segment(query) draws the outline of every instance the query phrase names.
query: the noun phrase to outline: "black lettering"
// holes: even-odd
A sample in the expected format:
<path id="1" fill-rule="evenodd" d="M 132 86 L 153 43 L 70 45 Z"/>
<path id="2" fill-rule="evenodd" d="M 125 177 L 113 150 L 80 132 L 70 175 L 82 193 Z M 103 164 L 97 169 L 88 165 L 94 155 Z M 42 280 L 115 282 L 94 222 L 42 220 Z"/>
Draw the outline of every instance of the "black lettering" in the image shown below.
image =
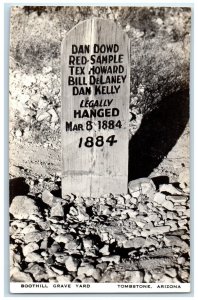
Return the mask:
<path id="1" fill-rule="evenodd" d="M 72 54 L 89 53 L 89 47 L 91 46 L 87 45 L 83 45 L 75 46 L 77 45 L 72 45 Z"/>
<path id="2" fill-rule="evenodd" d="M 119 109 L 117 108 L 112 108 L 112 116 L 115 117 L 119 115 Z"/>
<path id="3" fill-rule="evenodd" d="M 70 55 L 69 58 L 69 65 L 72 65 L 73 64 L 74 66 L 75 62 L 75 56 Z"/>
<path id="4" fill-rule="evenodd" d="M 65 127 L 66 131 L 71 131 L 72 129 L 72 122 L 66 122 Z"/>
<path id="5" fill-rule="evenodd" d="M 77 52 L 77 46 L 76 45 L 72 45 L 72 54 L 76 54 Z"/>
<path id="6" fill-rule="evenodd" d="M 74 88 L 73 86 L 73 95 L 91 95 L 91 87 L 81 87 L 79 88 L 75 86 Z"/>

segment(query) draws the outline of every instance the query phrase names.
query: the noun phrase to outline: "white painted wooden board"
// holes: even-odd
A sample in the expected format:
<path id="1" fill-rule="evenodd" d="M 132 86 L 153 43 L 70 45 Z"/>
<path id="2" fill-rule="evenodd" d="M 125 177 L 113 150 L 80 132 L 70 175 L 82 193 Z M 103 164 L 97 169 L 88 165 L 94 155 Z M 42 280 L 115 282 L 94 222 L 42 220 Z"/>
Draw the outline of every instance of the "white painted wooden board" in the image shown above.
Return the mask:
<path id="1" fill-rule="evenodd" d="M 99 197 L 104 194 L 111 193 L 127 193 L 128 173 L 128 119 L 130 84 L 130 50 L 129 39 L 119 26 L 112 21 L 100 19 L 90 19 L 80 23 L 67 33 L 62 43 L 61 56 L 62 90 L 62 121 L 61 125 L 62 137 L 62 198 L 71 193 L 86 197 Z"/>

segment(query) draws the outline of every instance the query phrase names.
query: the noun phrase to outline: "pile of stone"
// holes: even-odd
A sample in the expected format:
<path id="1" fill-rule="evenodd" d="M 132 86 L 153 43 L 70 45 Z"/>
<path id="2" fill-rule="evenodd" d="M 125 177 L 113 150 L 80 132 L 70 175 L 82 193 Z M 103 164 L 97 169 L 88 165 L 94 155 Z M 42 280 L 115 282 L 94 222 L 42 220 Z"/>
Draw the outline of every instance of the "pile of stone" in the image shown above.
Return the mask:
<path id="1" fill-rule="evenodd" d="M 29 74 L 23 73 L 17 69 L 10 72 L 10 137 L 26 140 L 30 138 L 35 130 L 41 130 L 47 128 L 49 133 L 60 130 L 60 119 L 59 121 L 61 107 L 60 98 L 60 74 L 58 75 L 54 73 L 51 67 L 44 67 L 41 73 Z M 47 134 L 43 136 L 47 141 Z"/>
<path id="2" fill-rule="evenodd" d="M 172 184 L 163 184 L 156 187 L 153 181 L 147 177 L 129 182 L 129 193 L 125 195 L 115 195 L 111 194 L 98 198 L 86 198 L 69 195 L 64 199 L 54 196 L 49 190 L 44 190 L 41 197 L 21 196 L 15 196 L 10 206 L 10 274 L 12 282 L 130 282 L 139 283 L 166 282 L 170 283 L 189 282 L 190 271 L 189 252 L 189 222 L 190 214 L 189 195 Z"/>

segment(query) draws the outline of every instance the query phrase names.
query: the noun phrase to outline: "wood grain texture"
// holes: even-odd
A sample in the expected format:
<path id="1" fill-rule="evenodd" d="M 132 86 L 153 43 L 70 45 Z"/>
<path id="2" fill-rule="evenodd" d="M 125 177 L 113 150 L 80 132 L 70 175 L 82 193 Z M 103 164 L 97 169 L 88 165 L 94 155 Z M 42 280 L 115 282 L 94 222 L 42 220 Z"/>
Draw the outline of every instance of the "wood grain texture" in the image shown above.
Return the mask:
<path id="1" fill-rule="evenodd" d="M 126 193 L 128 180 L 128 122 L 129 100 L 130 87 L 129 83 L 130 79 L 130 52 L 129 39 L 119 26 L 112 21 L 100 19 L 90 19 L 80 23 L 69 32 L 65 37 L 62 43 L 61 56 L 62 90 L 62 120 L 61 124 L 62 140 L 62 198 L 71 193 L 78 195 L 88 197 L 99 197 L 104 194 L 109 193 Z M 85 117 L 82 118 L 74 117 L 74 111 L 90 111 L 91 107 L 80 107 L 82 100 L 87 101 L 101 101 L 107 100 L 112 102 L 106 107 L 96 107 L 93 109 L 110 109 L 108 114 L 112 114 L 112 108 L 116 108 L 120 112 L 118 116 L 97 117 L 93 118 Z M 106 83 L 90 85 L 90 69 L 94 66 L 118 66 L 122 64 L 122 73 L 118 73 L 108 74 L 109 77 L 114 76 L 120 76 L 117 83 Z M 77 65 L 77 60 L 75 60 L 74 68 L 76 72 L 76 66 L 84 67 L 84 74 L 74 75 L 73 78 L 79 77 L 83 78 L 87 85 L 75 85 L 78 88 L 91 86 L 91 94 L 83 95 L 74 95 L 72 85 L 68 85 L 68 79 L 71 74 L 71 55 L 79 58 L 80 62 L 83 56 L 87 58 L 87 63 Z M 119 63 L 114 61 L 109 63 L 93 63 L 92 54 L 96 57 L 101 56 L 116 55 L 116 59 L 120 54 L 123 62 Z M 111 128 L 99 129 L 98 121 L 105 121 L 113 120 L 115 125 L 118 120 L 123 124 L 121 128 L 117 127 Z M 94 144 L 98 136 L 102 136 L 104 144 L 101 146 L 86 147 L 84 143 L 87 137 L 92 137 Z M 94 48 L 95 43 L 97 46 L 106 45 L 114 45 L 114 52 L 110 53 L 104 52 L 95 53 Z M 89 53 L 72 54 L 72 45 L 76 45 L 76 49 L 86 49 L 81 46 L 89 45 Z M 66 130 L 66 122 L 72 122 L 72 124 L 81 124 L 83 130 Z M 111 145 L 106 140 L 114 134 L 116 142 Z M 105 87 L 102 94 L 96 94 L 96 86 Z M 91 120 L 93 127 L 90 131 L 86 130 L 87 122 Z M 100 78 L 101 74 L 96 74 L 94 80 Z M 106 80 L 107 74 L 102 74 L 102 79 Z M 82 146 L 79 147 L 79 142 L 82 137 Z M 105 94 L 107 90 L 111 94 Z M 102 51 L 106 48 L 103 46 Z"/>

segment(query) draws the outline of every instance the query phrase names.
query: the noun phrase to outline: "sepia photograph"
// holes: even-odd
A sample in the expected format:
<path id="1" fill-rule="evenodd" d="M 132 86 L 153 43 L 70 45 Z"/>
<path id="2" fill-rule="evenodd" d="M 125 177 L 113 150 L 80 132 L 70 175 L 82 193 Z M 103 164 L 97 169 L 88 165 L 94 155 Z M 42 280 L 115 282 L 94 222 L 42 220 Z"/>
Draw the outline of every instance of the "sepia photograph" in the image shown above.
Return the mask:
<path id="1" fill-rule="evenodd" d="M 191 291 L 190 248 L 190 89 L 191 7 L 125 6 L 19 6 L 10 7 L 9 78 L 9 222 L 10 292 L 17 293 L 186 293 Z"/>

